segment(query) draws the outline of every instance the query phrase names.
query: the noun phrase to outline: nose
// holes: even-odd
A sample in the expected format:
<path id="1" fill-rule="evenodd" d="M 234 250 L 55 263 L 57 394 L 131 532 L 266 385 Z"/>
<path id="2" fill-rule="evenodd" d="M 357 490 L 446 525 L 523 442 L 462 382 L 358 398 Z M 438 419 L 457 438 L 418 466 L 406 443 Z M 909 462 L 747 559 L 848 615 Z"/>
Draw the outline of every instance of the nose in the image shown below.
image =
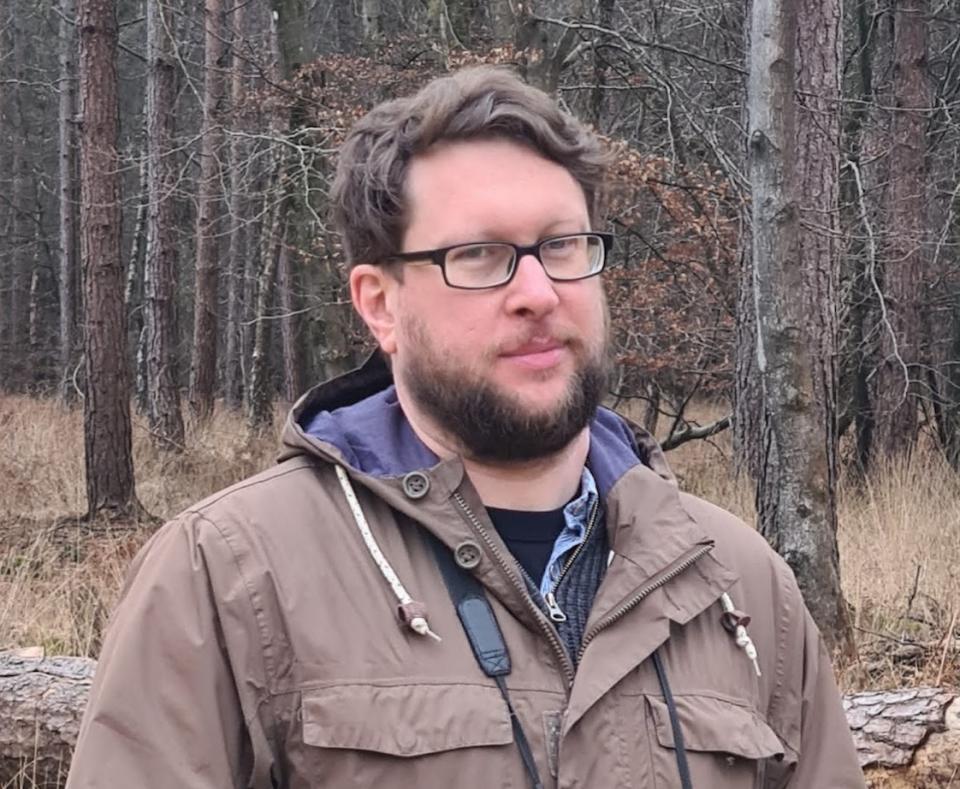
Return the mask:
<path id="1" fill-rule="evenodd" d="M 539 318 L 556 308 L 559 303 L 559 298 L 553 281 L 548 277 L 542 264 L 534 255 L 528 254 L 520 258 L 517 263 L 517 269 L 512 280 L 508 285 L 507 306 L 509 311 Z"/>

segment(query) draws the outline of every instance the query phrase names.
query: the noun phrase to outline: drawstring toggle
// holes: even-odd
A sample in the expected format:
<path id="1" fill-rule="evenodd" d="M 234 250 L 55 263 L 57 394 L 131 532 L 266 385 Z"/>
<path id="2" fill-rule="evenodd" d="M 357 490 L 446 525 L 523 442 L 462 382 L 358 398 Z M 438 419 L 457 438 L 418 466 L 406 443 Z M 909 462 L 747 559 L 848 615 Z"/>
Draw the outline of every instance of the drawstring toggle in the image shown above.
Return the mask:
<path id="1" fill-rule="evenodd" d="M 746 628 L 750 621 L 750 617 L 744 613 L 736 609 L 728 593 L 722 593 L 720 600 L 724 612 L 721 620 L 725 628 L 735 636 L 735 642 L 744 652 L 753 665 L 757 678 L 762 676 L 758 660 L 758 654 L 755 645 L 747 632 Z"/>

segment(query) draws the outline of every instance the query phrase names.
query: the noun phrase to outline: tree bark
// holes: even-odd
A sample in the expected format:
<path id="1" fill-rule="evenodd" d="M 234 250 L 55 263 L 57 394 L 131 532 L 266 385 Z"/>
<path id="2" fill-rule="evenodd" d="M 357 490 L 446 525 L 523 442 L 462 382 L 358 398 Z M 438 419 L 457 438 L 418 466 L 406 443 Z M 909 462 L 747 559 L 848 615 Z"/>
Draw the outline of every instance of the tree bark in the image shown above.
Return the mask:
<path id="1" fill-rule="evenodd" d="M 294 402 L 302 390 L 300 371 L 301 365 L 298 342 L 299 327 L 298 312 L 299 303 L 297 283 L 298 279 L 290 250 L 284 244 L 278 262 L 278 288 L 281 314 L 279 319 L 281 334 L 283 369 L 282 394 L 287 403 Z"/>
<path id="2" fill-rule="evenodd" d="M 212 414 L 216 386 L 219 242 L 219 227 L 222 208 L 221 169 L 219 163 L 223 141 L 222 120 L 222 105 L 224 97 L 224 32 L 222 0 L 205 0 L 204 9 L 205 26 L 203 120 L 201 132 L 201 171 L 198 197 L 196 271 L 194 301 L 193 357 L 191 369 L 190 396 L 191 409 L 197 419 L 204 420 Z"/>
<path id="3" fill-rule="evenodd" d="M 60 58 L 58 123 L 59 157 L 59 228 L 60 250 L 58 293 L 59 299 L 59 354 L 60 396 L 64 403 L 73 402 L 76 394 L 73 379 L 77 353 L 77 323 L 79 255 L 79 242 L 77 230 L 77 208 L 78 200 L 76 134 L 77 95 L 76 82 L 76 38 L 74 21 L 76 10 L 76 0 L 60 0 L 59 44 Z"/>
<path id="4" fill-rule="evenodd" d="M 381 0 L 361 0 L 361 20 L 364 37 L 368 44 L 375 44 L 379 41 L 383 34 Z"/>
<path id="5" fill-rule="evenodd" d="M 785 0 L 753 3 L 748 94 L 749 124 L 749 171 L 753 194 L 753 291 L 756 316 L 756 353 L 764 413 L 757 487 L 757 507 L 760 531 L 792 567 L 808 606 L 829 647 L 849 650 L 852 644 L 841 591 L 836 536 L 836 367 L 836 255 L 833 247 L 838 199 L 839 85 L 839 5 L 837 0 L 803 0 L 798 4 Z M 809 107 L 798 117 L 794 94 L 798 86 Z M 800 195 L 811 202 L 800 206 Z"/>
<path id="6" fill-rule="evenodd" d="M 147 0 L 147 103 L 148 211 L 146 257 L 144 269 L 144 319 L 146 356 L 145 360 L 148 400 L 147 416 L 154 444 L 162 449 L 180 451 L 184 443 L 184 429 L 176 369 L 176 339 L 175 284 L 176 266 L 175 209 L 173 197 L 177 178 L 174 160 L 175 113 L 178 69 L 174 56 L 173 21 L 165 0 Z"/>
<path id="7" fill-rule="evenodd" d="M 241 141 L 239 120 L 244 99 L 244 81 L 246 62 L 239 52 L 246 27 L 246 1 L 240 0 L 234 6 L 232 19 L 233 25 L 229 90 L 230 106 L 233 117 L 233 134 L 230 138 L 228 179 L 229 245 L 229 276 L 227 300 L 227 325 L 224 358 L 224 395 L 226 407 L 234 410 L 239 409 L 243 401 L 243 373 L 244 333 L 243 320 L 245 300 L 244 278 L 249 254 L 247 243 L 249 236 L 244 196 L 244 160 L 247 146 Z"/>
<path id="8" fill-rule="evenodd" d="M 10 317 L 9 340 L 13 362 L 8 370 L 5 383 L 8 389 L 23 391 L 26 387 L 30 365 L 27 326 L 30 273 L 30 251 L 33 234 L 30 219 L 30 213 L 34 200 L 30 192 L 29 166 L 26 143 L 28 128 L 22 95 L 26 81 L 23 32 L 17 29 L 18 21 L 14 16 L 12 23 L 11 53 L 15 83 L 12 90 L 13 120 L 10 125 L 12 133 L 10 142 L 12 150 L 12 182 L 10 195 L 12 204 L 11 241 L 11 274 L 9 282 L 9 313 Z"/>
<path id="9" fill-rule="evenodd" d="M 95 660 L 75 657 L 34 658 L 0 654 L 0 785 L 30 787 L 34 789 L 57 789 L 64 785 L 72 752 L 75 745 L 95 666 Z"/>
<path id="10" fill-rule="evenodd" d="M 270 309 L 273 302 L 279 256 L 284 253 L 283 236 L 284 232 L 283 219 L 287 212 L 283 204 L 288 198 L 277 199 L 276 192 L 281 189 L 279 176 L 285 166 L 285 158 L 282 154 L 277 157 L 277 175 L 274 188 L 267 192 L 266 201 L 277 201 L 265 219 L 260 242 L 260 258 L 261 266 L 257 280 L 257 291 L 254 313 L 254 333 L 250 367 L 250 381 L 247 402 L 247 420 L 249 429 L 254 433 L 263 431 L 272 422 L 272 400 L 269 382 L 268 350 L 271 331 Z"/>
<path id="11" fill-rule="evenodd" d="M 118 119 L 116 55 L 118 42 L 118 27 L 113 0 L 77 0 L 80 43 L 79 69 L 81 110 L 80 157 L 81 189 L 81 254 L 84 270 L 85 379 L 84 424 L 88 517 L 93 517 L 105 509 L 121 516 L 140 511 L 135 497 L 129 400 L 129 376 L 126 355 L 126 321 L 121 243 L 120 166 L 117 149 Z"/>
<path id="12" fill-rule="evenodd" d="M 885 208 L 886 242 L 883 246 L 883 302 L 878 329 L 881 339 L 874 400 L 875 431 L 874 452 L 879 457 L 911 451 L 916 441 L 918 428 L 918 385 L 927 366 L 923 312 L 926 308 L 921 290 L 928 259 L 923 243 L 927 228 L 926 192 L 927 114 L 932 100 L 927 75 L 927 3 L 922 0 L 897 0 L 894 5 L 893 78 L 893 109 L 890 129 L 889 176 Z"/>
<path id="13" fill-rule="evenodd" d="M 948 786 L 957 776 L 957 766 L 960 762 L 960 696 L 943 688 L 916 688 L 899 690 L 857 693 L 844 697 L 843 704 L 856 746 L 861 767 L 868 769 L 868 774 L 886 789 L 902 789 L 930 786 Z"/>
<path id="14" fill-rule="evenodd" d="M 139 187 L 135 224 L 127 267 L 126 278 L 125 303 L 127 307 L 129 344 L 134 350 L 134 397 L 137 414 L 146 414 L 149 409 L 146 362 L 147 358 L 144 295 L 145 264 L 147 240 L 148 188 L 148 155 L 145 150 L 140 160 Z"/>

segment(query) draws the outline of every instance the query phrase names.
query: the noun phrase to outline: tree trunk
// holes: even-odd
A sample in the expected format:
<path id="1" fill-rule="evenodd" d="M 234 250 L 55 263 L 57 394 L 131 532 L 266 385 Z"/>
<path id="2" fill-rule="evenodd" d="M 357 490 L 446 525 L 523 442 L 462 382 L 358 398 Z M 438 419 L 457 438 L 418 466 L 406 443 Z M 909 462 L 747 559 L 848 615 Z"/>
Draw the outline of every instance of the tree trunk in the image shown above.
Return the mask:
<path id="1" fill-rule="evenodd" d="M 149 407 L 147 385 L 146 356 L 146 331 L 144 313 L 144 290 L 148 202 L 148 169 L 147 154 L 145 150 L 140 160 L 139 191 L 135 223 L 126 275 L 125 301 L 129 321 L 128 332 L 129 343 L 134 349 L 135 403 L 138 414 L 147 414 Z"/>
<path id="2" fill-rule="evenodd" d="M 175 113 L 178 69 L 174 53 L 174 43 L 170 34 L 174 24 L 167 4 L 159 0 L 147 0 L 147 103 L 148 211 L 146 257 L 144 269 L 144 296 L 145 360 L 148 400 L 148 420 L 155 445 L 163 449 L 181 451 L 184 443 L 184 429 L 176 370 L 176 336 L 175 289 L 176 264 L 175 209 L 173 197 L 177 176 L 174 158 Z"/>
<path id="3" fill-rule="evenodd" d="M 254 313 L 254 336 L 251 356 L 247 419 L 249 429 L 253 432 L 262 432 L 272 421 L 272 401 L 269 380 L 268 353 L 271 324 L 269 313 L 273 301 L 279 257 L 284 251 L 282 218 L 286 212 L 282 205 L 286 198 L 277 203 L 265 222 L 261 236 L 261 269 L 258 276 L 256 302 Z M 285 157 L 279 156 L 278 176 L 285 164 Z M 272 188 L 267 194 L 266 201 L 275 199 Z M 281 179 L 278 177 L 275 182 L 279 185 Z"/>
<path id="4" fill-rule="evenodd" d="M 361 0 L 361 19 L 364 37 L 369 44 L 375 44 L 379 41 L 383 34 L 381 0 Z"/>
<path id="5" fill-rule="evenodd" d="M 60 54 L 58 136 L 59 144 L 59 235 L 60 243 L 59 288 L 59 354 L 60 396 L 64 403 L 73 402 L 76 394 L 73 378 L 77 354 L 77 327 L 79 242 L 77 230 L 77 206 L 78 198 L 76 140 L 75 126 L 77 110 L 76 71 L 76 38 L 74 21 L 76 9 L 76 0 L 60 0 L 59 42 Z"/>
<path id="6" fill-rule="evenodd" d="M 960 696 L 943 688 L 912 688 L 900 690 L 855 693 L 844 697 L 843 704 L 856 746 L 861 767 L 867 768 L 871 784 L 889 789 L 905 789 L 917 787 L 949 786 L 958 775 L 957 767 L 960 763 Z"/>
<path id="7" fill-rule="evenodd" d="M 836 374 L 834 363 L 836 348 L 836 254 L 833 248 L 838 200 L 839 72 L 839 8 L 837 0 L 804 0 L 799 5 L 786 1 L 753 3 L 748 96 L 749 121 L 749 171 L 753 194 L 753 277 L 757 364 L 763 401 L 762 460 L 757 481 L 757 506 L 760 530 L 792 567 L 810 610 L 830 648 L 850 649 L 851 640 L 840 588 L 836 532 Z M 798 86 L 810 106 L 798 117 L 794 95 Z M 798 205 L 800 195 L 811 204 Z"/>
<path id="8" fill-rule="evenodd" d="M 88 516 L 92 518 L 104 509 L 119 515 L 140 514 L 134 490 L 129 392 L 129 376 L 126 355 L 126 321 L 121 243 L 120 165 L 117 149 L 118 115 L 116 58 L 118 41 L 118 27 L 113 0 L 78 0 L 80 105 L 81 255 L 84 268 L 85 381 L 84 424 Z"/>
<path id="9" fill-rule="evenodd" d="M 219 242 L 219 228 L 222 205 L 221 175 L 219 161 L 223 141 L 222 120 L 222 106 L 224 95 L 224 32 L 222 0 L 205 0 L 204 9 L 205 26 L 203 120 L 201 135 L 201 170 L 198 200 L 195 297 L 194 306 L 193 356 L 191 371 L 190 394 L 191 409 L 197 419 L 204 420 L 212 414 L 216 385 Z"/>
<path id="10" fill-rule="evenodd" d="M 301 392 L 302 388 L 300 373 L 301 363 L 298 345 L 299 324 L 298 315 L 299 300 L 298 295 L 298 278 L 289 248 L 284 243 L 278 262 L 278 286 L 281 315 L 279 319 L 282 345 L 283 373 L 282 395 L 288 404 L 294 402 Z"/>
<path id="11" fill-rule="evenodd" d="M 0 785 L 36 789 L 58 789 L 64 785 L 71 755 L 75 745 L 96 663 L 91 659 L 75 657 L 34 658 L 0 653 Z"/>
<path id="12" fill-rule="evenodd" d="M 577 19 L 582 17 L 585 9 L 582 0 L 566 0 L 549 2 L 532 0 L 524 3 L 507 3 L 513 15 L 513 42 L 516 48 L 520 73 L 527 82 L 552 95 L 558 91 L 561 76 L 567 65 L 566 60 L 573 50 L 577 42 L 577 36 L 572 29 L 540 21 L 542 17 Z"/>
<path id="13" fill-rule="evenodd" d="M 30 211 L 35 201 L 30 192 L 29 163 L 27 159 L 27 146 L 28 128 L 22 96 L 27 79 L 23 52 L 26 43 L 14 17 L 11 54 L 15 81 L 12 92 L 14 122 L 10 124 L 12 155 L 12 182 L 10 195 L 12 204 L 11 263 L 11 275 L 9 285 L 10 345 L 13 363 L 8 371 L 6 386 L 20 392 L 26 387 L 29 365 L 27 323 L 33 230 L 30 220 Z"/>
<path id="14" fill-rule="evenodd" d="M 244 161 L 247 149 L 239 135 L 241 111 L 244 100 L 245 61 L 240 52 L 240 48 L 246 26 L 246 0 L 239 0 L 234 6 L 229 92 L 234 134 L 230 137 L 228 174 L 229 198 L 228 208 L 230 228 L 229 232 L 227 314 L 227 322 L 224 359 L 224 395 L 226 407 L 234 410 L 239 409 L 243 401 L 243 351 L 244 279 L 249 253 L 247 246 L 249 235 L 244 196 Z"/>
<path id="15" fill-rule="evenodd" d="M 924 0 L 898 0 L 894 3 L 893 82 L 893 107 L 890 135 L 889 162 L 889 184 L 886 197 L 886 242 L 883 246 L 884 270 L 884 301 L 880 318 L 881 356 L 875 379 L 874 411 L 876 423 L 874 451 L 880 457 L 910 451 L 916 442 L 918 427 L 918 386 L 930 361 L 926 356 L 923 310 L 927 309 L 922 296 L 922 284 L 928 261 L 923 241 L 927 229 L 926 192 L 927 117 L 931 101 L 931 93 L 927 78 L 927 23 L 924 17 L 928 7 Z"/>

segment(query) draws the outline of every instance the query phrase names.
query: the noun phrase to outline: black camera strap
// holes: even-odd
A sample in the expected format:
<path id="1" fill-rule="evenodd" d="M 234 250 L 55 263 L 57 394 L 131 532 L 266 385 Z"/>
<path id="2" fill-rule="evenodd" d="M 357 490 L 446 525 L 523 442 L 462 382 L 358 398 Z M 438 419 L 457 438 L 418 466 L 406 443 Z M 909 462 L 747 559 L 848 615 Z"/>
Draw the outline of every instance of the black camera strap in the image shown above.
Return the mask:
<path id="1" fill-rule="evenodd" d="M 426 533 L 449 594 L 479 665 L 485 674 L 494 680 L 507 706 L 512 726 L 514 738 L 533 789 L 543 789 L 531 748 L 509 696 L 505 678 L 511 671 L 512 666 L 509 653 L 494 613 L 482 587 L 471 573 L 457 565 L 450 550 L 432 534 Z"/>

